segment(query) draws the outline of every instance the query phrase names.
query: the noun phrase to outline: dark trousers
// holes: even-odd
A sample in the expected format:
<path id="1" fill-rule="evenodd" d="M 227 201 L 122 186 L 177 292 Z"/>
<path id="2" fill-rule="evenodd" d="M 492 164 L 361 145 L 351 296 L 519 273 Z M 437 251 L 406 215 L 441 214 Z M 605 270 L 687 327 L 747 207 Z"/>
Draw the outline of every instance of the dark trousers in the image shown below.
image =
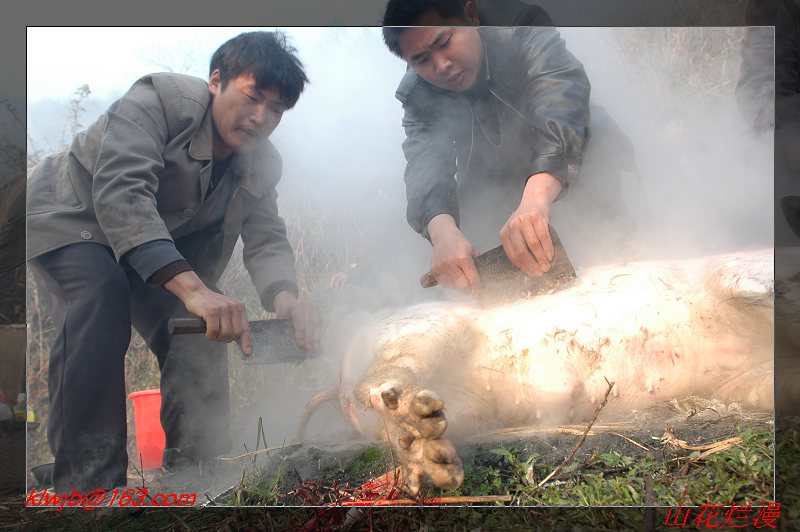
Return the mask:
<path id="1" fill-rule="evenodd" d="M 158 360 L 161 376 L 162 407 L 160 419 L 166 435 L 165 465 L 176 456 L 186 463 L 210 458 L 229 451 L 229 399 L 227 353 L 225 344 L 206 341 L 203 335 L 169 335 L 166 322 L 172 317 L 189 315 L 180 301 L 166 289 L 147 285 L 135 272 L 118 264 L 109 248 L 94 243 L 80 243 L 61 248 L 30 261 L 45 290 L 51 295 L 52 316 L 57 334 L 51 353 L 49 371 L 50 414 L 48 428 L 48 440 L 55 459 L 53 476 L 54 486 L 58 493 L 76 490 L 85 493 L 95 488 L 112 489 L 126 484 L 128 461 L 127 453 L 126 396 L 124 361 L 131 337 L 131 324 L 141 334 Z"/>

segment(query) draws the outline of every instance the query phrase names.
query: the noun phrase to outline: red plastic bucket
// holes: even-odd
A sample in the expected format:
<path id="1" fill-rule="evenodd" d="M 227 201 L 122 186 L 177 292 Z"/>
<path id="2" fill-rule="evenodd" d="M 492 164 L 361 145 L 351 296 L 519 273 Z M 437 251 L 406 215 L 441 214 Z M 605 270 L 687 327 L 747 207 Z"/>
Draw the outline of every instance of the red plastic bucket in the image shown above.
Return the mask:
<path id="1" fill-rule="evenodd" d="M 159 389 L 152 389 L 130 393 L 129 398 L 133 401 L 136 442 L 140 457 L 135 462 L 136 467 L 140 467 L 146 470 L 158 469 L 162 467 L 163 453 L 165 446 L 165 434 L 160 422 L 161 394 Z"/>

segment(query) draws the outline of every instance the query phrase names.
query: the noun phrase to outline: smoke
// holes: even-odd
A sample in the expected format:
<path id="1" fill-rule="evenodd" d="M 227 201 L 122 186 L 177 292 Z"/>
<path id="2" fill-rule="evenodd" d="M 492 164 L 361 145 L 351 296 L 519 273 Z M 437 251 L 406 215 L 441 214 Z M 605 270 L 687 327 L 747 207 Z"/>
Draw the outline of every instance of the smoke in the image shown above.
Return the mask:
<path id="1" fill-rule="evenodd" d="M 637 244 L 643 258 L 669 258 L 705 255 L 736 249 L 771 246 L 773 241 L 773 176 L 772 133 L 756 135 L 736 104 L 735 93 L 741 61 L 740 45 L 744 34 L 744 28 L 565 28 L 560 30 L 570 50 L 583 62 L 592 85 L 592 100 L 606 109 L 632 142 L 639 175 L 626 174 L 621 185 L 622 199 L 638 225 Z M 584 174 L 583 179 L 591 180 L 593 176 Z"/>
<path id="2" fill-rule="evenodd" d="M 297 106 L 287 114 L 272 138 L 284 159 L 284 176 L 279 188 L 282 213 L 289 219 L 299 214 L 298 225 L 306 226 L 325 221 L 324 234 L 320 235 L 324 252 L 331 263 L 315 264 L 315 273 L 320 275 L 319 266 L 335 272 L 374 255 L 385 254 L 401 257 L 427 250 L 427 244 L 409 230 L 405 220 L 405 194 L 403 180 L 405 161 L 401 148 L 404 133 L 400 124 L 402 113 L 400 102 L 394 98 L 394 92 L 405 71 L 405 65 L 385 49 L 378 28 L 321 29 L 319 39 L 306 49 L 298 49 L 310 79 L 310 83 Z"/>
<path id="3" fill-rule="evenodd" d="M 617 192 L 593 188 L 592 175 L 584 173 L 582 185 L 569 193 L 575 198 L 554 205 L 553 222 L 577 270 L 602 262 L 698 256 L 744 248 L 771 246 L 773 233 L 772 135 L 756 136 L 735 104 L 742 28 L 565 28 L 560 30 L 571 52 L 584 64 L 592 86 L 592 102 L 606 112 L 631 142 L 637 170 L 620 174 Z M 319 28 L 319 36 L 310 47 L 297 46 L 312 81 L 295 109 L 287 113 L 272 139 L 284 158 L 284 178 L 279 186 L 281 214 L 286 218 L 307 290 L 325 312 L 326 328 L 324 359 L 278 372 L 256 411 L 271 418 L 272 442 L 290 441 L 305 402 L 320 388 L 337 382 L 338 363 L 350 337 L 372 311 L 445 295 L 444 291 L 426 292 L 419 288 L 418 277 L 429 267 L 430 247 L 405 221 L 402 109 L 393 94 L 406 66 L 386 50 L 377 28 Z M 316 438 L 348 433 L 331 404 L 312 421 L 309 434 Z M 588 218 L 584 202 L 600 193 L 620 198 L 608 215 L 608 222 Z M 593 137 L 595 162 L 588 168 L 603 168 L 621 154 L 605 150 L 600 132 Z M 612 246 L 606 228 L 625 235 L 626 258 L 618 255 L 618 243 Z M 348 281 L 337 291 L 328 282 L 339 271 L 348 275 Z M 246 424 L 247 441 L 253 440 L 254 420 Z"/>
<path id="4" fill-rule="evenodd" d="M 293 39 L 310 81 L 296 106 L 286 114 L 271 138 L 283 158 L 283 177 L 278 187 L 280 212 L 286 221 L 290 240 L 295 250 L 301 292 L 312 299 L 324 319 L 321 356 L 298 366 L 248 366 L 246 372 L 234 367 L 234 386 L 245 389 L 263 385 L 266 392 L 240 415 L 241 438 L 250 448 L 254 442 L 258 416 L 262 417 L 268 444 L 276 445 L 293 440 L 305 404 L 317 392 L 338 382 L 339 362 L 349 341 L 371 313 L 386 308 L 396 308 L 434 295 L 421 288 L 417 279 L 429 268 L 430 245 L 406 224 L 405 206 L 402 106 L 393 94 L 407 66 L 385 49 L 379 28 L 317 28 L 311 38 Z M 329 438 L 333 434 L 348 435 L 348 429 L 334 404 L 325 404 L 311 422 L 307 436 Z M 304 38 L 313 30 L 304 29 Z M 292 29 L 285 30 L 292 39 Z"/>
<path id="5" fill-rule="evenodd" d="M 263 421 L 266 443 L 273 447 L 292 440 L 305 404 L 318 390 L 337 383 L 338 364 L 348 340 L 371 312 L 426 299 L 451 297 L 444 289 L 420 289 L 418 279 L 429 267 L 431 246 L 407 225 L 405 211 L 402 109 L 394 94 L 406 65 L 387 51 L 378 28 L 287 28 L 311 81 L 295 108 L 287 112 L 271 139 L 282 154 L 284 173 L 278 188 L 280 209 L 296 252 L 302 293 L 315 299 L 326 321 L 321 357 L 298 365 L 246 366 L 231 356 L 235 452 L 254 448 L 259 418 Z M 603 108 L 631 141 L 638 171 L 621 175 L 618 193 L 634 227 L 629 240 L 639 258 L 669 258 L 703 255 L 735 249 L 772 245 L 773 233 L 772 135 L 755 136 L 735 105 L 742 28 L 565 28 L 559 30 L 573 54 L 584 64 L 592 86 L 592 101 Z M 564 201 L 553 206 L 553 222 L 577 269 L 620 258 L 609 252 L 608 240 L 595 223 L 587 223 L 580 202 Z M 248 300 L 250 319 L 263 317 L 237 252 L 222 284 L 227 293 Z M 310 425 L 309 437 L 332 439 L 349 431 L 333 405 L 325 405 Z M 348 275 L 341 288 L 330 287 L 336 273 Z M 599 152 L 597 166 L 619 154 Z M 50 120 L 29 115 L 29 126 Z M 591 184 L 592 174 L 583 174 L 583 182 Z M 580 189 L 569 193 L 580 198 Z"/>

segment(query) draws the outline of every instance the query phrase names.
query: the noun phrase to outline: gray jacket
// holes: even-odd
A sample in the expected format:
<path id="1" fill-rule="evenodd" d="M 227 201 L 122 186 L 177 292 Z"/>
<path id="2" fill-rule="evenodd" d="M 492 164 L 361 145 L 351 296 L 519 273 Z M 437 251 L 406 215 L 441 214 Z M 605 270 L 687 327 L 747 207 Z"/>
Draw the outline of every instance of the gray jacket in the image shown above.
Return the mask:
<path id="1" fill-rule="evenodd" d="M 187 75 L 160 73 L 142 77 L 94 123 L 76 137 L 69 150 L 49 157 L 30 171 L 27 198 L 27 254 L 29 259 L 66 245 L 81 242 L 92 242 L 110 246 L 118 261 L 128 252 L 145 243 L 161 240 L 172 242 L 203 205 L 211 176 L 213 135 L 210 107 L 211 98 L 206 81 Z M 275 147 L 269 141 L 249 154 L 235 154 L 223 179 L 235 181 L 221 228 L 221 246 L 192 267 L 201 267 L 214 283 L 220 277 L 230 258 L 238 238 L 242 236 L 244 263 L 266 308 L 270 309 L 277 289 L 296 285 L 293 251 L 287 239 L 285 223 L 278 214 L 276 186 L 282 173 L 282 161 Z"/>
<path id="2" fill-rule="evenodd" d="M 568 50 L 555 29 L 545 27 L 479 28 L 485 47 L 484 75 L 478 86 L 463 93 L 450 92 L 433 86 L 409 69 L 397 89 L 396 96 L 403 104 L 406 137 L 403 148 L 407 161 L 405 175 L 408 203 L 407 218 L 413 228 L 427 238 L 427 223 L 433 216 L 443 213 L 451 214 L 459 224 L 461 211 L 472 210 L 475 218 L 489 213 L 504 221 L 517 205 L 528 177 L 535 173 L 549 172 L 561 180 L 565 189 L 578 178 L 589 133 L 589 103 L 590 85 L 582 65 Z"/>

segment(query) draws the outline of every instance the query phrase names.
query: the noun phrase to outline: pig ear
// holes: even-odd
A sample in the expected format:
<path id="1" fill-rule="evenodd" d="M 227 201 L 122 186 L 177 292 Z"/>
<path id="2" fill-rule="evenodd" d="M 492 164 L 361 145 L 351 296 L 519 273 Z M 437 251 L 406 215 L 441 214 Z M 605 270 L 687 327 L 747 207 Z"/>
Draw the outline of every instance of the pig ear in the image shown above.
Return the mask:
<path id="1" fill-rule="evenodd" d="M 398 392 L 393 388 L 389 388 L 391 389 L 386 390 L 381 393 L 382 398 L 384 403 L 389 410 L 394 410 L 398 408 Z"/>

